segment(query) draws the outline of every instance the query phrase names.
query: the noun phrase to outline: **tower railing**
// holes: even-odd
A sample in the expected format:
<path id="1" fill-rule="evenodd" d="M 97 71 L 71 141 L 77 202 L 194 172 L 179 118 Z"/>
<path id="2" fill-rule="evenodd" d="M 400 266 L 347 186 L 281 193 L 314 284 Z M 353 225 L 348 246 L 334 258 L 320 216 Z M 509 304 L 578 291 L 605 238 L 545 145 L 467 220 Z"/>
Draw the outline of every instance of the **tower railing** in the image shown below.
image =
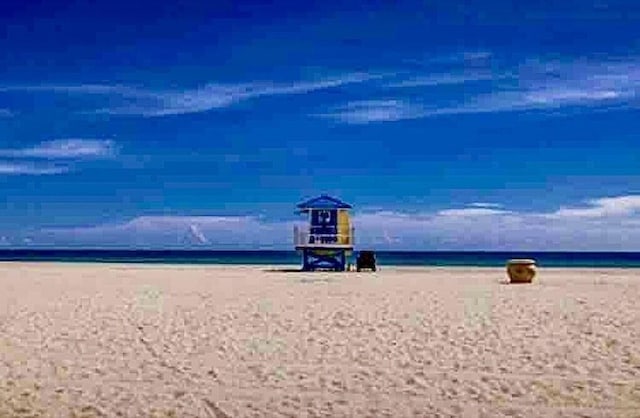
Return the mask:
<path id="1" fill-rule="evenodd" d="M 314 246 L 341 247 L 352 247 L 354 244 L 354 233 L 355 229 L 352 227 L 349 234 L 311 234 L 309 228 L 294 226 L 294 243 L 296 247 Z"/>

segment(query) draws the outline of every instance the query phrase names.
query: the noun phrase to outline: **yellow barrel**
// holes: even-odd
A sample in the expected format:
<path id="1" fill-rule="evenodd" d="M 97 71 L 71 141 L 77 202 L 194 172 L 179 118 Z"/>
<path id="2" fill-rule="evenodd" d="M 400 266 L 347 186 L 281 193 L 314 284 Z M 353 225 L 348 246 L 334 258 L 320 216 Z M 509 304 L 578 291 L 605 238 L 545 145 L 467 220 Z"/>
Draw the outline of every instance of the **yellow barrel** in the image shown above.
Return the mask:
<path id="1" fill-rule="evenodd" d="M 531 283 L 536 274 L 536 269 L 535 260 L 527 259 L 513 259 L 507 261 L 507 272 L 511 283 Z"/>

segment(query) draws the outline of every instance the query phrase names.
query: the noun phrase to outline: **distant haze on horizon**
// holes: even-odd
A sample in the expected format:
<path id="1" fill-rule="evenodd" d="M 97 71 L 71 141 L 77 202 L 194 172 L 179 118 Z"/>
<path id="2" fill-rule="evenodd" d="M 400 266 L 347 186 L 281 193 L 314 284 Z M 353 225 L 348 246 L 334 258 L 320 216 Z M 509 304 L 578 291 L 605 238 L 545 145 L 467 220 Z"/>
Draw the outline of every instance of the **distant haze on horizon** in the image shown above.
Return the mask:
<path id="1" fill-rule="evenodd" d="M 268 5 L 255 1 L 186 2 L 58 1 L 43 2 L 5 2 L 0 5 L 0 24 L 5 30 L 0 42 L 0 194 L 4 197 L 0 219 L 0 248 L 103 247 L 144 248 L 292 248 L 292 224 L 305 220 L 294 215 L 295 203 L 326 192 L 353 204 L 357 244 L 383 250 L 483 250 L 640 251 L 640 46 L 640 2 L 572 0 L 562 2 L 454 1 L 361 2 L 358 8 L 331 1 L 315 5 L 281 0 Z"/>

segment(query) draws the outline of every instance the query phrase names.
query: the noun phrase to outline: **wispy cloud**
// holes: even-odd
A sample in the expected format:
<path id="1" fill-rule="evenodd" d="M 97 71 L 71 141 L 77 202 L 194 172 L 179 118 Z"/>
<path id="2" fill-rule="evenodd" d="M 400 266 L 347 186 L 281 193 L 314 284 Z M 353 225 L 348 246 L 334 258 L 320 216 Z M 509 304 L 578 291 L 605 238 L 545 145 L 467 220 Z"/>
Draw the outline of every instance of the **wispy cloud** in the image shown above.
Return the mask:
<path id="1" fill-rule="evenodd" d="M 60 139 L 40 143 L 33 147 L 17 149 L 0 149 L 0 157 L 27 158 L 60 159 L 81 159 L 110 157 L 114 156 L 117 150 L 115 144 L 112 140 L 84 139 Z"/>
<path id="2" fill-rule="evenodd" d="M 377 122 L 382 122 L 397 121 L 405 119 L 414 119 L 422 117 L 424 110 L 418 105 L 399 100 L 372 100 L 368 101 L 358 101 L 350 102 L 345 105 L 334 108 L 329 113 L 317 114 L 315 116 L 333 119 L 343 123 L 354 124 L 367 124 Z"/>
<path id="3" fill-rule="evenodd" d="M 467 217 L 498 215 L 506 214 L 508 211 L 490 208 L 482 207 L 472 207 L 470 208 L 450 209 L 442 210 L 437 213 L 440 216 Z"/>
<path id="4" fill-rule="evenodd" d="M 261 97 L 284 95 L 299 95 L 346 85 L 361 83 L 383 77 L 385 74 L 349 73 L 333 77 L 279 83 L 267 81 L 261 81 L 233 84 L 210 83 L 198 88 L 181 90 L 158 90 L 120 85 L 101 85 L 97 84 L 20 86 L 0 87 L 0 91 L 47 92 L 77 95 L 100 95 L 113 97 L 108 106 L 88 111 L 88 113 L 97 113 L 117 115 L 133 115 L 149 117 L 155 117 L 203 112 L 228 107 L 240 102 Z"/>
<path id="5" fill-rule="evenodd" d="M 53 175 L 66 173 L 74 170 L 81 161 L 111 158 L 117 154 L 118 148 L 112 140 L 84 139 L 60 139 L 43 142 L 31 147 L 19 148 L 0 149 L 0 157 L 6 160 L 0 160 L 0 175 Z"/>
<path id="6" fill-rule="evenodd" d="M 619 91 L 608 89 L 599 89 L 595 86 L 591 89 L 566 88 L 562 86 L 545 88 L 514 92 L 500 92 L 485 96 L 480 96 L 460 106 L 449 107 L 427 111 L 428 115 L 458 114 L 473 113 L 488 113 L 514 111 L 556 109 L 561 107 L 576 106 L 598 106 L 617 103 L 631 97 L 630 92 Z"/>
<path id="7" fill-rule="evenodd" d="M 227 107 L 242 101 L 267 96 L 304 94 L 354 83 L 360 83 L 379 77 L 371 74 L 355 73 L 332 78 L 318 80 L 286 83 L 257 82 L 237 85 L 209 84 L 201 88 L 179 92 L 149 92 L 149 96 L 136 95 L 141 100 L 137 104 L 101 110 L 100 112 L 112 114 L 138 115 L 151 117 L 203 112 L 215 109 Z"/>
<path id="8" fill-rule="evenodd" d="M 14 115 L 13 114 L 9 109 L 0 108 L 0 118 L 6 117 L 10 117 Z"/>
<path id="9" fill-rule="evenodd" d="M 403 59 L 400 63 L 424 69 L 429 69 L 438 68 L 442 69 L 447 68 L 456 68 L 460 66 L 471 66 L 484 65 L 490 62 L 494 54 L 489 51 L 478 51 L 455 52 L 447 54 L 434 55 L 423 57 L 414 57 Z"/>
<path id="10" fill-rule="evenodd" d="M 327 114 L 344 123 L 386 122 L 408 119 L 455 115 L 526 111 L 556 111 L 562 108 L 622 108 L 633 105 L 640 97 L 640 60 L 632 57 L 624 60 L 595 61 L 579 60 L 554 61 L 532 60 L 526 61 L 516 68 L 506 69 L 497 74 L 489 70 L 475 69 L 469 71 L 420 75 L 412 75 L 385 85 L 385 87 L 403 88 L 461 84 L 473 81 L 494 80 L 504 81 L 493 86 L 493 91 L 487 93 L 480 89 L 465 89 L 461 92 L 449 91 L 440 96 L 421 99 L 413 95 L 410 104 L 402 97 L 366 100 L 337 107 Z"/>
<path id="11" fill-rule="evenodd" d="M 24 85 L 0 86 L 0 92 L 44 92 L 57 93 L 80 94 L 84 94 L 105 95 L 114 94 L 129 95 L 133 96 L 137 94 L 144 94 L 144 92 L 134 87 L 122 85 L 85 84 L 69 85 L 62 84 L 58 85 L 54 84 L 42 84 L 38 85 Z"/>
<path id="12" fill-rule="evenodd" d="M 484 61 L 492 58 L 493 54 L 491 51 L 484 51 L 480 50 L 478 51 L 468 51 L 458 52 L 436 56 L 430 58 L 425 61 L 425 63 L 452 64 L 467 63 L 471 62 Z"/>
<path id="13" fill-rule="evenodd" d="M 633 58 L 623 60 L 597 61 L 576 60 L 556 61 L 531 60 L 524 63 L 517 69 L 518 84 L 506 90 L 499 90 L 489 94 L 472 96 L 460 105 L 433 110 L 431 114 L 442 114 L 496 112 L 538 109 L 554 109 L 567 106 L 599 106 L 617 103 L 627 103 L 640 96 L 640 60 Z"/>
<path id="14" fill-rule="evenodd" d="M 501 208 L 504 206 L 503 205 L 495 203 L 485 202 L 474 202 L 469 204 L 469 206 L 473 207 L 486 208 Z"/>
<path id="15" fill-rule="evenodd" d="M 374 122 L 392 122 L 407 119 L 415 119 L 451 115 L 491 113 L 554 109 L 573 106 L 603 106 L 623 103 L 625 99 L 633 97 L 630 93 L 611 91 L 547 90 L 520 92 L 501 92 L 482 96 L 478 96 L 458 105 L 437 107 L 414 101 L 410 103 L 400 99 L 371 100 L 356 102 L 351 102 L 335 108 L 330 112 L 317 115 L 331 118 L 348 124 L 364 124 Z"/>
<path id="16" fill-rule="evenodd" d="M 493 74 L 489 72 L 476 71 L 478 72 L 458 73 L 450 73 L 434 74 L 410 77 L 407 79 L 387 84 L 386 87 L 397 88 L 426 87 L 449 85 L 457 85 L 471 82 L 495 80 L 505 79 L 514 77 L 513 75 L 507 74 Z"/>
<path id="17" fill-rule="evenodd" d="M 0 161 L 0 174 L 5 175 L 52 175 L 65 173 L 71 171 L 71 167 L 60 165 L 44 164 L 40 164 L 28 162 L 22 162 Z"/>
<path id="18" fill-rule="evenodd" d="M 83 113 L 156 117 L 204 112 L 231 107 L 241 102 L 263 97 L 301 95 L 334 88 L 363 84 L 370 93 L 369 99 L 350 100 L 349 91 L 345 90 L 344 105 L 327 106 L 328 112 L 313 115 L 327 117 L 346 123 L 360 124 L 442 116 L 538 110 L 544 111 L 570 107 L 579 108 L 608 108 L 630 106 L 640 97 L 640 58 L 632 57 L 605 60 L 567 59 L 563 61 L 527 60 L 515 65 L 501 61 L 487 51 L 461 53 L 430 59 L 432 63 L 439 60 L 447 64 L 430 73 L 433 66 L 420 69 L 397 68 L 393 71 L 380 71 L 345 73 L 337 76 L 285 82 L 257 81 L 229 84 L 209 83 L 197 88 L 175 89 L 155 89 L 135 86 L 90 84 L 68 85 L 0 86 L 0 92 L 47 92 L 72 96 L 81 95 L 92 96 L 93 108 L 78 110 Z M 417 97 L 420 87 L 468 84 L 472 82 L 476 84 L 460 88 L 442 89 L 441 93 Z M 391 91 L 397 96 L 389 97 Z"/>
<path id="19" fill-rule="evenodd" d="M 487 95 L 481 95 L 470 99 L 458 105 L 441 107 L 423 106 L 420 113 L 422 117 L 432 117 L 446 115 L 455 115 L 508 112 L 538 110 L 552 110 L 564 107 L 578 106 L 582 107 L 611 105 L 620 103 L 631 96 L 626 93 L 609 90 L 598 91 L 557 89 L 550 89 L 546 88 L 539 90 L 499 92 Z"/>

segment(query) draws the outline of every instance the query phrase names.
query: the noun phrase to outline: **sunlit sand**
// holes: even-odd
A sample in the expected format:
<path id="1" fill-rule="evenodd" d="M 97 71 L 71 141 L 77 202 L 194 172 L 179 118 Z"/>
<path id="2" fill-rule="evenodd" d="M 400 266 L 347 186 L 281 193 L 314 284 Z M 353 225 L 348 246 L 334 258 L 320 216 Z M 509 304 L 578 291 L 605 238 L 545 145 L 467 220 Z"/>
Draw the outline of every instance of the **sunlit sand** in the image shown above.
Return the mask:
<path id="1" fill-rule="evenodd" d="M 588 416 L 593 417 L 640 416 L 640 270 L 616 269 L 540 269 L 533 284 L 507 285 L 504 269 L 472 268 L 384 268 L 376 273 L 304 273 L 268 271 L 269 267 L 192 266 L 0 263 L 0 416 L 161 416 L 244 417 L 253 416 L 330 417 L 433 416 Z"/>

